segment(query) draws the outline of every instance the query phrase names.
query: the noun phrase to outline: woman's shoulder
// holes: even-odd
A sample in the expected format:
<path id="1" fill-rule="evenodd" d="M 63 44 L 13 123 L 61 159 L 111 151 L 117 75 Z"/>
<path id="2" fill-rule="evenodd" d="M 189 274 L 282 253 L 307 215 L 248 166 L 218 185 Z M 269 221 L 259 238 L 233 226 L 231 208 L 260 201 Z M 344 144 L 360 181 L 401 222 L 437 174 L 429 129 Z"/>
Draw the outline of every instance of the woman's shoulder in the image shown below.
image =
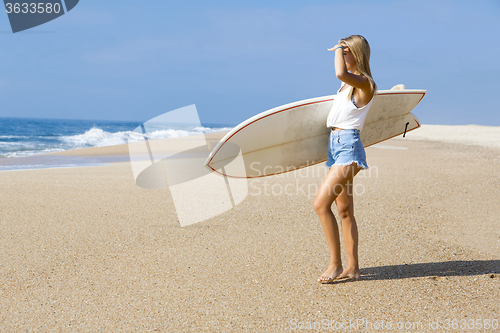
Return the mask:
<path id="1" fill-rule="evenodd" d="M 348 90 L 352 88 L 351 86 L 348 87 L 344 90 L 343 89 L 346 85 L 346 83 L 345 82 L 341 82 L 341 86 L 340 87 L 337 91 L 337 93 L 343 92 L 343 91 Z"/>

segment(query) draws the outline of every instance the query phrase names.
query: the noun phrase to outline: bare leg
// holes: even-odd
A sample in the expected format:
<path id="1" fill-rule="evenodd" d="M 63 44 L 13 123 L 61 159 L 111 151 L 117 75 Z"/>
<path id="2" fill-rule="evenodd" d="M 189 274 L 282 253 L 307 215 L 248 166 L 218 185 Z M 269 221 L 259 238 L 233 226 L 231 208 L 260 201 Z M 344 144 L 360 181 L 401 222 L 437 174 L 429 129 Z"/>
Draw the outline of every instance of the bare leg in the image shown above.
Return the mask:
<path id="1" fill-rule="evenodd" d="M 360 277 L 359 271 L 358 254 L 358 231 L 356 221 L 354 215 L 353 192 L 353 183 L 351 179 L 346 184 L 341 194 L 336 199 L 336 203 L 340 219 L 341 219 L 342 229 L 347 258 L 347 266 L 338 277 L 339 278 L 351 277 L 356 279 Z"/>
<path id="2" fill-rule="evenodd" d="M 360 169 L 355 163 L 348 166 L 332 166 L 326 176 L 321 185 L 314 202 L 314 208 L 322 224 L 330 251 L 331 260 L 327 270 L 319 277 L 318 281 L 332 280 L 340 275 L 343 272 L 340 251 L 340 243 L 338 227 L 336 220 L 331 209 L 333 203 L 343 190 L 347 182 L 351 181 Z"/>

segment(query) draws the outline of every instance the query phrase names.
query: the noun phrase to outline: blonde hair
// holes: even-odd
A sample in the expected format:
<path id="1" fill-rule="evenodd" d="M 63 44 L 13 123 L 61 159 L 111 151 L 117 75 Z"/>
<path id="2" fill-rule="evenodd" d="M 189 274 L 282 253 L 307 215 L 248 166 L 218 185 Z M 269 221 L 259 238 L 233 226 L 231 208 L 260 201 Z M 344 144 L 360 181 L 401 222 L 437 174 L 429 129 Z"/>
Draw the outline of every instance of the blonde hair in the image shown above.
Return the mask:
<path id="1" fill-rule="evenodd" d="M 360 73 L 364 76 L 368 78 L 373 91 L 375 94 L 377 87 L 372 77 L 369 63 L 370 59 L 370 47 L 368 42 L 363 36 L 359 35 L 352 35 L 343 39 L 339 40 L 339 44 L 345 44 L 349 49 L 352 53 L 356 62 L 357 68 Z"/>

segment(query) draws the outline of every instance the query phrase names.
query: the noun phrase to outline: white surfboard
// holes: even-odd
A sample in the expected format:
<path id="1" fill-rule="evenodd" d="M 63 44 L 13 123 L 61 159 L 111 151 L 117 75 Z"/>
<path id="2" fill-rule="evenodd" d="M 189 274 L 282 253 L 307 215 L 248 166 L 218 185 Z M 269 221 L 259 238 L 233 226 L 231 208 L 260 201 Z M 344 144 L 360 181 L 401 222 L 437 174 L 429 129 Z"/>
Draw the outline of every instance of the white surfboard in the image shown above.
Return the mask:
<path id="1" fill-rule="evenodd" d="M 229 177 L 246 178 L 252 178 L 273 175 L 298 169 L 326 161 L 328 156 L 327 149 L 330 129 L 326 127 L 326 120 L 336 94 L 291 103 L 263 112 L 241 123 L 226 134 L 214 148 L 205 162 L 205 166 L 211 170 Z M 409 112 L 422 100 L 427 90 L 406 90 L 403 85 L 398 85 L 389 90 L 378 90 L 360 135 L 364 148 L 413 130 L 421 126 L 417 118 Z M 241 150 L 245 167 L 233 172 L 225 172 L 224 166 L 237 157 Z"/>

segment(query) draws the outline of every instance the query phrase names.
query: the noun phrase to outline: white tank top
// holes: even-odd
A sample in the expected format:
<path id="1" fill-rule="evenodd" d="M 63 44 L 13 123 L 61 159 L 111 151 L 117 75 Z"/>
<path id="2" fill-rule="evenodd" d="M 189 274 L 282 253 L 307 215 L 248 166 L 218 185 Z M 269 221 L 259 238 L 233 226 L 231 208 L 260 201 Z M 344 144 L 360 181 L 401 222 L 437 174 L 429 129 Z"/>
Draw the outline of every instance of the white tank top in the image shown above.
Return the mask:
<path id="1" fill-rule="evenodd" d="M 350 99 L 348 97 L 352 88 L 351 87 L 339 93 L 343 86 L 343 84 L 335 96 L 333 103 L 326 122 L 327 127 L 337 127 L 343 129 L 355 129 L 362 130 L 365 120 L 374 98 L 372 98 L 369 103 L 359 109 L 354 103 L 354 98 Z"/>

